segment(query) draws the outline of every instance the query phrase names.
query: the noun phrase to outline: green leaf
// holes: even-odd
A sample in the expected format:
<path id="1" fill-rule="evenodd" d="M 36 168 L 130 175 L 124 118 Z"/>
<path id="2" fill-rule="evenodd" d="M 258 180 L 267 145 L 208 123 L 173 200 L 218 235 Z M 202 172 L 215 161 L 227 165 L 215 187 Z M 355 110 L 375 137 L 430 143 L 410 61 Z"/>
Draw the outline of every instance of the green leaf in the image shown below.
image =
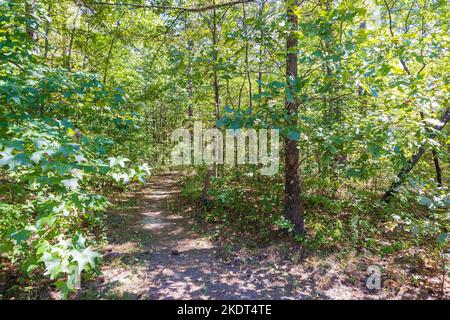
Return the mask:
<path id="1" fill-rule="evenodd" d="M 380 155 L 381 148 L 378 145 L 374 144 L 369 144 L 368 147 L 367 146 L 369 152 L 375 157 L 379 157 Z"/>
<path id="2" fill-rule="evenodd" d="M 55 284 L 55 286 L 59 289 L 60 293 L 62 299 L 67 299 L 68 295 L 73 289 L 69 288 L 69 287 L 66 281 L 57 281 Z"/>
<path id="3" fill-rule="evenodd" d="M 58 258 L 51 258 L 53 259 L 45 260 L 44 262 L 46 269 L 44 275 L 49 275 L 51 279 L 55 279 L 61 273 L 65 273 L 69 271 L 68 266 L 68 262 L 65 260 L 62 261 Z"/>
<path id="4" fill-rule="evenodd" d="M 38 152 L 34 152 L 30 158 L 31 161 L 36 164 L 40 164 L 39 163 L 42 158 L 42 156 L 43 152 L 37 151 Z"/>
<path id="5" fill-rule="evenodd" d="M 33 232 L 30 230 L 24 230 L 26 229 L 19 231 L 12 234 L 11 235 L 10 237 L 18 244 L 29 239 L 29 238 Z"/>
<path id="6" fill-rule="evenodd" d="M 284 87 L 285 87 L 285 83 L 283 82 L 278 81 L 274 81 L 270 83 L 275 87 L 275 88 L 280 89 Z"/>
<path id="7" fill-rule="evenodd" d="M 23 270 L 28 274 L 29 274 L 37 268 L 38 268 L 38 265 L 33 257 L 31 257 L 25 261 L 22 266 L 22 270 Z"/>
<path id="8" fill-rule="evenodd" d="M 72 179 L 65 179 L 60 182 L 68 189 L 77 189 L 78 187 L 78 179 L 74 178 L 70 178 Z"/>
<path id="9" fill-rule="evenodd" d="M 427 198 L 429 197 L 421 196 L 418 202 L 420 203 L 418 204 L 429 207 L 432 203 L 431 199 Z"/>
<path id="10" fill-rule="evenodd" d="M 13 149 L 12 148 L 8 148 L 1 152 L 0 151 L 0 156 L 1 154 L 2 158 L 0 158 L 0 167 L 7 165 L 14 159 L 14 155 L 12 153 Z"/>
<path id="11" fill-rule="evenodd" d="M 53 214 L 46 214 L 39 217 L 38 218 L 36 222 L 36 228 L 39 230 L 43 228 L 45 226 L 52 226 L 55 222 L 57 220 L 57 216 Z"/>
<path id="12" fill-rule="evenodd" d="M 110 163 L 110 165 L 109 165 L 111 168 L 117 165 L 118 165 L 123 168 L 125 167 L 125 163 L 129 161 L 131 161 L 130 160 L 124 157 L 118 156 L 120 157 L 114 158 L 116 157 L 109 157 L 108 159 Z"/>
<path id="13" fill-rule="evenodd" d="M 95 259 L 100 257 L 100 256 L 97 252 L 91 251 L 93 250 L 89 247 L 85 249 L 82 252 L 78 251 L 73 252 L 73 261 L 76 261 L 78 264 L 78 272 L 80 273 L 84 270 L 86 265 L 90 265 L 93 269 L 95 267 L 96 263 L 95 264 Z"/>
<path id="14" fill-rule="evenodd" d="M 441 246 L 445 244 L 448 237 L 449 237 L 449 233 L 444 233 L 440 234 L 437 238 L 437 241 L 440 246 L 441 244 Z"/>
<path id="15" fill-rule="evenodd" d="M 292 140 L 297 141 L 300 139 L 300 133 L 298 131 L 290 129 L 288 132 L 287 137 Z"/>
<path id="16" fill-rule="evenodd" d="M 216 124 L 218 128 L 220 128 L 224 126 L 227 122 L 227 118 L 223 117 L 221 119 L 217 120 Z"/>

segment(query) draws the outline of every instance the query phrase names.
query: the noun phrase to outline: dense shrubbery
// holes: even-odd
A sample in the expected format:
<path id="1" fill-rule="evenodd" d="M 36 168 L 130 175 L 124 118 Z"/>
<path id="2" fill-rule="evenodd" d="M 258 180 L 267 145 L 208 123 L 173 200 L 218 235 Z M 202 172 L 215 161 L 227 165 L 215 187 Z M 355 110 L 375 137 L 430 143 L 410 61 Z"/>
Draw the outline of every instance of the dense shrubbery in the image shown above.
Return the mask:
<path id="1" fill-rule="evenodd" d="M 123 185 L 133 181 L 141 181 L 150 173 L 147 164 L 132 166 L 123 155 L 115 156 L 120 149 L 115 146 L 117 138 L 123 137 L 124 132 L 133 131 L 134 117 L 123 109 L 125 99 L 121 90 L 107 90 L 95 75 L 50 68 L 40 62 L 25 30 L 33 27 L 36 22 L 23 14 L 22 7 L 13 2 L 9 3 L 1 2 L 1 17 L 0 52 L 2 53 L 0 79 L 0 177 L 2 181 L 0 188 L 0 249 L 3 256 L 9 259 L 30 277 L 38 271 L 54 280 L 64 296 L 80 286 L 81 272 L 96 270 L 100 256 L 91 248 L 103 240 L 102 214 L 110 203 L 93 187 L 108 179 Z"/>
<path id="2" fill-rule="evenodd" d="M 399 201 L 388 205 L 380 200 L 380 192 L 369 183 L 350 181 L 340 177 L 336 190 L 329 181 L 316 178 L 305 179 L 303 186 L 306 191 L 303 197 L 307 235 L 294 238 L 311 250 L 354 249 L 359 251 L 366 250 L 382 257 L 389 254 L 394 254 L 415 247 L 427 247 L 430 255 L 439 260 L 443 258 L 448 234 L 448 214 L 447 210 L 449 203 L 447 188 L 433 191 L 425 188 L 413 188 L 411 184 L 405 185 Z M 268 244 L 277 237 L 283 237 L 292 231 L 292 224 L 282 216 L 283 198 L 283 186 L 282 177 L 265 177 L 250 168 L 241 168 L 240 170 L 220 171 L 218 177 L 212 180 L 209 201 L 205 208 L 196 211 L 197 217 L 207 222 L 212 228 L 214 237 L 231 242 L 240 241 L 244 238 L 256 245 Z M 184 178 L 182 194 L 188 201 L 199 197 L 202 189 L 202 175 L 196 174 Z"/>

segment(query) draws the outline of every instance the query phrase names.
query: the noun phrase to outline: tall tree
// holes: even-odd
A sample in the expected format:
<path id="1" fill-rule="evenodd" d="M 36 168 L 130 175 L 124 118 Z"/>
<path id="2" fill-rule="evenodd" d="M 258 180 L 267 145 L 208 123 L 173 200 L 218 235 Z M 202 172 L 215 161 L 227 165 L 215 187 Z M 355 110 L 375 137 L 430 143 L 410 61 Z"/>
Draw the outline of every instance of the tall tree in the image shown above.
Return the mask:
<path id="1" fill-rule="evenodd" d="M 300 195 L 301 191 L 299 172 L 299 151 L 297 141 L 288 136 L 285 139 L 285 190 L 284 213 L 285 217 L 293 223 L 295 233 L 300 234 L 304 233 L 304 213 L 303 206 Z M 297 37 L 295 33 L 298 29 L 298 18 L 295 11 L 298 5 L 298 0 L 287 0 L 287 9 L 288 29 L 286 47 L 287 56 L 286 65 L 286 78 L 287 90 L 293 91 L 293 85 L 298 75 L 298 57 L 296 52 L 298 43 Z M 285 104 L 289 117 L 289 124 L 293 127 L 297 127 L 298 107 L 298 103 L 294 95 L 286 94 Z"/>
<path id="2" fill-rule="evenodd" d="M 212 36 L 212 46 L 213 68 L 213 81 L 214 97 L 215 117 L 218 121 L 220 117 L 220 99 L 218 67 L 218 57 L 217 36 L 218 38 L 217 29 L 217 22 L 218 24 L 216 5 L 215 0 L 213 0 L 212 17 L 212 24 L 211 28 Z M 208 193 L 212 176 L 215 170 L 215 166 L 213 166 L 208 167 L 204 182 L 203 189 L 200 200 L 201 204 L 206 204 L 208 197 Z"/>

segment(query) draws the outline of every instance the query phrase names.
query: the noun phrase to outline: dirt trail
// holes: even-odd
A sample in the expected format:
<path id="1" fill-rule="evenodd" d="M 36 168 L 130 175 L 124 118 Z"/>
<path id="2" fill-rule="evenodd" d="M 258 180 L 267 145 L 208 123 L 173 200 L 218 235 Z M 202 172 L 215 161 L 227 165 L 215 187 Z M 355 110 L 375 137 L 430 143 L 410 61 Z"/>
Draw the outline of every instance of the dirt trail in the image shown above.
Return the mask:
<path id="1" fill-rule="evenodd" d="M 194 220 L 182 211 L 179 201 L 179 192 L 176 173 L 154 177 L 148 186 L 133 196 L 136 200 L 127 212 L 118 213 L 116 223 L 122 232 L 110 240 L 111 245 L 105 248 L 105 262 L 102 279 L 86 290 L 85 297 L 89 298 L 128 299 L 304 299 L 363 298 L 364 292 L 351 286 L 347 286 L 337 277 L 330 264 L 321 269 L 310 268 L 306 270 L 293 263 L 286 262 L 281 264 L 266 257 L 250 256 L 243 260 L 225 260 L 221 258 L 219 248 L 204 236 L 193 230 Z M 323 279 L 327 279 L 329 283 L 323 284 Z M 134 215 L 130 224 L 130 213 Z"/>

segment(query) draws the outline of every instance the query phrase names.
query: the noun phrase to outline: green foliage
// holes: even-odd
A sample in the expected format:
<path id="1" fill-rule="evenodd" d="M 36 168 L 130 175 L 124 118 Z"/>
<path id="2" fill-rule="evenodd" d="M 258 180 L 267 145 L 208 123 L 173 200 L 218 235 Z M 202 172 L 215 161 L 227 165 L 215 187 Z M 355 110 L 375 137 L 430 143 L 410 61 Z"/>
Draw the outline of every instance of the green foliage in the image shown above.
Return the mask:
<path id="1" fill-rule="evenodd" d="M 99 219 L 110 203 L 94 189 L 95 184 L 110 177 L 123 184 L 143 180 L 151 172 L 146 164 L 131 166 L 123 156 L 112 157 L 114 139 L 122 134 L 116 125 L 127 115 L 119 109 L 124 100 L 116 91 L 107 91 L 94 75 L 49 67 L 39 62 L 26 30 L 31 28 L 36 30 L 35 21 L 26 16 L 20 2 L 0 2 L 3 29 L 0 38 L 1 61 L 0 91 L 0 176 L 3 182 L 1 186 L 0 227 L 0 247 L 2 255 L 21 267 L 25 275 L 30 276 L 37 272 L 54 280 L 64 297 L 74 290 L 79 288 L 82 272 L 91 272 L 97 268 L 99 255 L 90 246 L 98 244 L 102 237 L 99 228 Z M 97 120 L 107 124 L 98 128 Z"/>

